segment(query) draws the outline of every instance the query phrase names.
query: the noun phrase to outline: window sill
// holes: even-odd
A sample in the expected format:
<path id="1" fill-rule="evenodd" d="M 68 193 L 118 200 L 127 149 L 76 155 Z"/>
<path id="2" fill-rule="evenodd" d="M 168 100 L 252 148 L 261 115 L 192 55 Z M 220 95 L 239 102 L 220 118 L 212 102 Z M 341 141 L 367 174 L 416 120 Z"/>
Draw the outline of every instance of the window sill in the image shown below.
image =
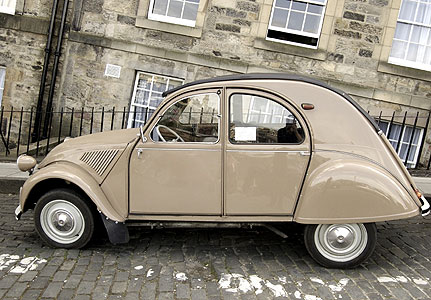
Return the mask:
<path id="1" fill-rule="evenodd" d="M 299 46 L 295 46 L 287 44 L 270 41 L 262 38 L 256 38 L 254 42 L 254 47 L 258 49 L 266 50 L 276 52 L 295 55 L 303 57 L 310 58 L 322 61 L 325 61 L 327 56 L 326 51 L 319 49 L 312 49 L 304 47 Z"/>
<path id="2" fill-rule="evenodd" d="M 138 17 L 136 21 L 136 26 L 139 27 L 161 31 L 171 33 L 187 36 L 199 38 L 202 36 L 202 28 L 190 27 L 185 26 L 171 23 L 168 23 L 150 20 L 144 17 Z"/>
<path id="3" fill-rule="evenodd" d="M 401 66 L 393 64 L 386 62 L 380 61 L 378 65 L 377 70 L 382 73 L 385 73 L 397 75 L 408 77 L 416 79 L 420 79 L 426 81 L 431 82 L 431 73 L 428 71 L 426 71 L 409 67 Z"/>

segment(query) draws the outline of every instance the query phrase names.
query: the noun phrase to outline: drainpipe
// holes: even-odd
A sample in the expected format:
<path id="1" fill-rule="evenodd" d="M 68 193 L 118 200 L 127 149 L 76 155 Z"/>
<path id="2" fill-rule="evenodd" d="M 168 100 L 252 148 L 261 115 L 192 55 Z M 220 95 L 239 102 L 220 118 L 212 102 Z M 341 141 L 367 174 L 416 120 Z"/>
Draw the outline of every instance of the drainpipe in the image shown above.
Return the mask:
<path id="1" fill-rule="evenodd" d="M 50 114 L 52 107 L 53 98 L 54 94 L 58 68 L 59 59 L 61 54 L 61 49 L 67 16 L 68 7 L 69 3 L 69 0 L 64 0 L 63 10 L 62 14 L 60 27 L 58 36 L 56 52 L 55 53 L 54 64 L 52 72 L 51 82 L 46 109 L 43 131 L 43 135 L 42 136 L 46 137 L 48 130 L 50 118 Z"/>
<path id="2" fill-rule="evenodd" d="M 54 31 L 55 19 L 57 13 L 58 5 L 58 0 L 54 0 L 53 3 L 50 21 L 48 32 L 48 37 L 46 45 L 43 69 L 40 86 L 37 105 L 36 111 L 36 115 L 33 129 L 32 138 L 32 142 L 35 142 L 39 135 L 40 128 L 42 115 L 42 108 L 45 88 L 46 80 L 48 69 L 50 55 L 51 51 L 51 47 L 52 39 Z"/>

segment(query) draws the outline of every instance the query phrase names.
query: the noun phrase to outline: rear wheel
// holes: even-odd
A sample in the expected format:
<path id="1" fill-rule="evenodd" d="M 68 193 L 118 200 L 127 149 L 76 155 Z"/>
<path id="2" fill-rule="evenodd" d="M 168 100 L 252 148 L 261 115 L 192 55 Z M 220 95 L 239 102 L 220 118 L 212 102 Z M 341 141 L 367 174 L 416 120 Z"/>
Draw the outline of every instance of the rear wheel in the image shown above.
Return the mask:
<path id="1" fill-rule="evenodd" d="M 304 238 L 307 249 L 313 259 L 323 266 L 331 268 L 352 268 L 357 266 L 370 257 L 375 248 L 377 232 L 376 227 L 374 223 L 368 223 L 366 224 L 359 223 L 355 224 L 331 224 L 309 225 L 305 228 Z"/>
<path id="2" fill-rule="evenodd" d="M 66 189 L 55 189 L 43 195 L 36 204 L 34 221 L 36 229 L 43 241 L 50 246 L 58 248 L 82 248 L 89 242 L 93 234 L 95 225 L 93 215 L 91 209 L 81 195 L 72 190 Z"/>

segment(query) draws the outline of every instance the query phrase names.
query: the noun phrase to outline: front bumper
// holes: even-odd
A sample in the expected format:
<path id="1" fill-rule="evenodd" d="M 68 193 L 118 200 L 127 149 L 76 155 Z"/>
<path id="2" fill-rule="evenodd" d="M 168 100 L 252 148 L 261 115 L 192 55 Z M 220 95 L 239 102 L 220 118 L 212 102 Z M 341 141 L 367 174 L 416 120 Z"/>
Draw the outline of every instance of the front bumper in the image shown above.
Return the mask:
<path id="1" fill-rule="evenodd" d="M 421 212 L 422 216 L 428 216 L 426 215 L 430 214 L 430 205 L 429 203 L 424 196 L 421 196 L 420 201 L 421 199 L 422 204 L 421 208 Z"/>
<path id="2" fill-rule="evenodd" d="M 20 218 L 22 214 L 21 204 L 20 206 L 19 204 L 15 210 L 15 216 L 16 220 L 20 220 Z"/>

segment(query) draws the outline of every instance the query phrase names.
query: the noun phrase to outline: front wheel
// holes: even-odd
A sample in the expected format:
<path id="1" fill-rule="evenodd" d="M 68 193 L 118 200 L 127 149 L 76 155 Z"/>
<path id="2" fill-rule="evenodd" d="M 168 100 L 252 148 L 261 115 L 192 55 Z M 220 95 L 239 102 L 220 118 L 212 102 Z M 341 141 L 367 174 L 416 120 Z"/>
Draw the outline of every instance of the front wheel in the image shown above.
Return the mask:
<path id="1" fill-rule="evenodd" d="M 35 215 L 34 219 L 36 229 L 43 241 L 51 247 L 62 248 L 82 248 L 89 242 L 93 234 L 95 225 L 92 211 L 81 195 L 69 189 L 55 189 L 43 195 L 37 203 L 34 211 Z"/>
<path id="2" fill-rule="evenodd" d="M 304 234 L 305 245 L 312 258 L 324 267 L 333 268 L 352 268 L 357 266 L 369 258 L 375 249 L 377 232 L 375 223 L 368 223 L 366 224 L 358 223 L 356 224 L 331 224 L 309 225 L 306 226 Z"/>

